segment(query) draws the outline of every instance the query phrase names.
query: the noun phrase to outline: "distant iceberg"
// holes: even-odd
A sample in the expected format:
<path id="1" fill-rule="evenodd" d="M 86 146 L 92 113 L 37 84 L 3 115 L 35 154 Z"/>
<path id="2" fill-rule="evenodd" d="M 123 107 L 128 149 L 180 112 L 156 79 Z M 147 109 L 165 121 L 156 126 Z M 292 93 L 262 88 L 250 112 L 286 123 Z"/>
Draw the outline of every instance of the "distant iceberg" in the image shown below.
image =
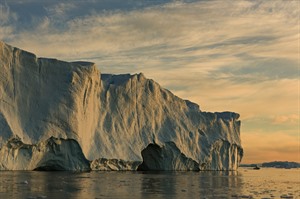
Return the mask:
<path id="1" fill-rule="evenodd" d="M 240 125 L 239 114 L 231 112 L 216 113 L 202 112 L 197 104 L 181 99 L 162 87 L 154 81 L 145 77 L 142 73 L 133 75 L 127 74 L 122 75 L 102 74 L 92 62 L 65 62 L 54 59 L 38 58 L 33 54 L 0 42 L 0 170 L 72 170 L 85 171 L 90 169 L 103 170 L 237 170 L 243 155 L 240 136 Z"/>

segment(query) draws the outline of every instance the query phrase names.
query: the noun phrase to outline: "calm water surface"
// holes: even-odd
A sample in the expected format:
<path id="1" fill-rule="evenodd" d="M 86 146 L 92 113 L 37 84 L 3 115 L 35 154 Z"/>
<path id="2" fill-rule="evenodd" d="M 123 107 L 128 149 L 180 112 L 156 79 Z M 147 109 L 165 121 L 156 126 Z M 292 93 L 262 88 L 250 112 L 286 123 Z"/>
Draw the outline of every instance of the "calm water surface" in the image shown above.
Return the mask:
<path id="1" fill-rule="evenodd" d="M 300 169 L 268 169 L 254 170 L 245 168 L 241 168 L 236 172 L 98 172 L 82 173 L 60 172 L 36 172 L 32 171 L 26 172 L 23 171 L 17 172 L 8 171 L 0 172 L 0 199 L 27 198 L 76 198 L 80 199 L 111 198 L 152 198 L 176 198 L 180 199 L 185 198 L 300 198 Z"/>

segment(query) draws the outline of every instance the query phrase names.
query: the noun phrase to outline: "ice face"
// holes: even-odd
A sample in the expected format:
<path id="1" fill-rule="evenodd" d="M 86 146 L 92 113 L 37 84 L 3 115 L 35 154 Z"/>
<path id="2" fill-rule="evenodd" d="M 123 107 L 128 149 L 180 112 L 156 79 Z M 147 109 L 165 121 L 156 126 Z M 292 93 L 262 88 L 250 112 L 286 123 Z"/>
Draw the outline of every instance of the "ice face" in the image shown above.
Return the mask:
<path id="1" fill-rule="evenodd" d="M 80 146 L 76 140 L 68 139 L 60 139 L 52 137 L 35 145 L 31 145 L 23 143 L 18 137 L 10 139 L 5 146 L 2 147 L 0 151 L 0 170 L 41 170 L 45 171 L 49 170 L 54 171 L 63 171 L 67 170 L 72 171 L 90 171 L 90 164 L 83 154 Z"/>
<path id="2" fill-rule="evenodd" d="M 199 169 L 212 170 L 236 170 L 243 155 L 240 138 L 240 127 L 239 114 L 230 112 L 216 113 L 202 112 L 197 104 L 181 99 L 162 87 L 154 81 L 145 77 L 143 73 L 132 75 L 128 74 L 120 75 L 104 74 L 103 76 L 93 63 L 85 62 L 66 62 L 53 59 L 39 58 L 28 52 L 10 46 L 0 41 L 0 143 L 0 147 L 4 147 L 11 137 L 18 136 L 22 142 L 32 145 L 48 140 L 50 137 L 76 140 L 82 150 L 85 157 L 90 160 L 105 158 L 109 160 L 116 159 L 121 161 L 111 161 L 115 164 L 121 164 L 125 162 L 142 162 L 147 163 L 147 159 L 143 159 L 142 152 L 148 148 L 149 144 L 153 144 L 165 150 L 166 154 L 181 154 L 180 167 L 173 167 L 168 161 L 174 161 L 174 158 L 166 157 L 161 165 L 169 165 L 160 167 L 161 170 L 181 170 L 188 167 L 192 161 Z M 134 163 L 134 169 L 138 168 Z"/>

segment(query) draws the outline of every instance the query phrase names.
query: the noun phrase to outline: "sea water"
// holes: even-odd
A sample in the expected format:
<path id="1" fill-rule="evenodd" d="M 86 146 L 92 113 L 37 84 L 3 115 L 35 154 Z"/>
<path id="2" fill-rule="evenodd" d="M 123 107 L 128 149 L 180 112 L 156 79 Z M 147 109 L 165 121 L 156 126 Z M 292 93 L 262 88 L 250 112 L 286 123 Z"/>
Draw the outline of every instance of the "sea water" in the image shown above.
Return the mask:
<path id="1" fill-rule="evenodd" d="M 68 172 L 48 172 L 26 171 L 4 171 L 0 172 L 0 199 L 28 198 L 75 198 L 82 199 L 111 198 L 141 198 L 145 199 L 168 198 L 176 198 L 180 199 L 187 198 L 300 198 L 300 169 L 285 169 L 263 168 L 259 170 L 254 170 L 250 168 L 239 168 L 239 170 L 234 172 L 218 172 L 214 171 L 192 172 L 97 172 L 78 173 Z"/>

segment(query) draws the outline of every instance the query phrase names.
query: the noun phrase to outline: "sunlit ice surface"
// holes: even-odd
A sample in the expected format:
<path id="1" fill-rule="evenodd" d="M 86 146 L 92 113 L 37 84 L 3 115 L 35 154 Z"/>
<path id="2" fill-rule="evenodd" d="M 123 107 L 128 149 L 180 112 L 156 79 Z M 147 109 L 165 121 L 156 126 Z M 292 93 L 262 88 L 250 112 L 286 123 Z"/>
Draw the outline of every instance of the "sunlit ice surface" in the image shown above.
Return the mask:
<path id="1" fill-rule="evenodd" d="M 250 168 L 239 168 L 239 170 L 226 172 L 216 171 L 194 172 L 101 172 L 91 172 L 83 173 L 61 172 L 13 171 L 6 171 L 0 172 L 0 198 L 76 198 L 80 199 L 89 198 L 176 198 L 180 199 L 185 198 L 300 198 L 300 169 L 286 169 L 264 168 L 257 170 Z"/>

